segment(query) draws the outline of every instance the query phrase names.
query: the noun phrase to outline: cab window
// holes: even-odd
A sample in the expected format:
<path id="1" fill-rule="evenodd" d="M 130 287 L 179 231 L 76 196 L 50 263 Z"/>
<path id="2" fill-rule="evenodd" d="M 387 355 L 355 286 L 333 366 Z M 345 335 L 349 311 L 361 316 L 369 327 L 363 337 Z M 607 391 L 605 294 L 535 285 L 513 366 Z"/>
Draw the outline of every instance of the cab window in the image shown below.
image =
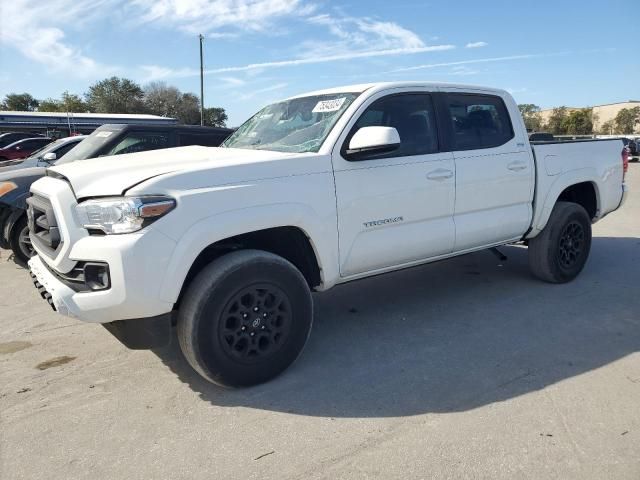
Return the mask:
<path id="1" fill-rule="evenodd" d="M 514 134 L 509 114 L 503 101 L 500 97 L 488 95 L 458 94 L 446 94 L 446 100 L 448 111 L 448 115 L 451 125 L 453 149 L 458 151 L 490 148 L 501 146 L 513 138 Z"/>
<path id="2" fill-rule="evenodd" d="M 365 157 L 359 157 L 359 160 L 375 158 L 375 159 L 429 154 L 438 152 L 438 139 L 433 102 L 430 94 L 411 93 L 407 94 L 399 94 L 387 96 L 373 102 L 360 117 L 352 129 L 346 141 L 347 148 L 351 139 L 360 128 L 372 126 L 394 127 L 398 132 L 401 142 L 399 148 L 393 151 L 382 154 L 372 154 Z"/>

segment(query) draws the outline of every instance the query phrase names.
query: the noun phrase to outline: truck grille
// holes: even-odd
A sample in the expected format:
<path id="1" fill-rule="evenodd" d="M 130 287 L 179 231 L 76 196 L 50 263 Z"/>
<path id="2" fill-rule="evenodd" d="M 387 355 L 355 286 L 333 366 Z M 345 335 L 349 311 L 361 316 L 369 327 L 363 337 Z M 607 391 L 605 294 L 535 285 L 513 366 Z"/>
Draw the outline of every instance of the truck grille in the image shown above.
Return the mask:
<path id="1" fill-rule="evenodd" d="M 27 200 L 28 208 L 27 212 L 28 216 L 29 228 L 32 240 L 40 250 L 51 256 L 52 256 L 61 244 L 61 237 L 57 222 L 52 205 L 49 200 L 41 196 L 34 195 Z"/>

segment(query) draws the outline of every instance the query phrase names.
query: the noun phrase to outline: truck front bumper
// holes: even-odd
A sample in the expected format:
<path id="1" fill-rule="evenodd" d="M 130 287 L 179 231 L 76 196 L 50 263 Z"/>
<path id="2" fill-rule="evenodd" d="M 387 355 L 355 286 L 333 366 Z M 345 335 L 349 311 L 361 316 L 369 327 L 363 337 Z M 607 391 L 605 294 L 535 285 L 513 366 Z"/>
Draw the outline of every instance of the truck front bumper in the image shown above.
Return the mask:
<path id="1" fill-rule="evenodd" d="M 170 342 L 171 335 L 172 311 L 158 316 L 123 320 L 119 320 L 102 323 L 104 327 L 124 345 L 130 349 L 149 349 L 164 346 Z M 34 285 L 43 299 L 47 301 L 54 311 L 70 317 L 82 319 L 85 315 L 73 297 L 78 293 L 60 281 L 46 266 L 37 255 L 29 261 L 30 272 Z"/>
<path id="2" fill-rule="evenodd" d="M 34 281 L 41 294 L 58 313 L 92 323 L 102 323 L 155 317 L 169 313 L 173 310 L 173 304 L 161 299 L 160 288 L 176 243 L 158 231 L 148 229 L 144 233 L 124 235 L 88 236 L 77 241 L 71 248 L 69 257 L 76 266 L 86 264 L 104 266 L 108 275 L 104 288 L 92 289 L 91 283 L 87 277 L 80 276 L 81 282 L 69 281 L 73 272 L 60 272 L 54 266 L 54 260 L 44 258 L 44 254 L 40 252 L 28 262 Z"/>

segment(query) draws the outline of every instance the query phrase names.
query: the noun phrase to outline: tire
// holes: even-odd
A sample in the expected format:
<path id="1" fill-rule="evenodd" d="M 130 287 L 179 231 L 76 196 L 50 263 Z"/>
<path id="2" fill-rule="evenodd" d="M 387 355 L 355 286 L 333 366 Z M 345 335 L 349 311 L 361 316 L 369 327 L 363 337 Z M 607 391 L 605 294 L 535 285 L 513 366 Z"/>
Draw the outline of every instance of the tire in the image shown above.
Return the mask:
<path id="1" fill-rule="evenodd" d="M 576 203 L 559 201 L 554 207 L 548 222 L 546 226 L 539 235 L 529 241 L 528 253 L 530 270 L 537 278 L 550 283 L 565 283 L 574 279 L 583 269 L 589 255 L 592 237 L 591 220 L 585 209 Z"/>
<path id="2" fill-rule="evenodd" d="M 190 365 L 206 379 L 221 386 L 242 387 L 263 383 L 277 376 L 293 363 L 301 353 L 311 331 L 313 316 L 313 307 L 311 293 L 306 281 L 298 269 L 282 257 L 260 250 L 243 250 L 227 254 L 211 262 L 193 279 L 183 298 L 178 312 L 177 331 L 180 347 Z"/>
<path id="3" fill-rule="evenodd" d="M 29 238 L 29 234 L 26 216 L 23 215 L 13 226 L 9 234 L 9 242 L 16 259 L 25 265 L 29 260 L 29 259 L 35 255 L 35 251 L 34 251 Z"/>

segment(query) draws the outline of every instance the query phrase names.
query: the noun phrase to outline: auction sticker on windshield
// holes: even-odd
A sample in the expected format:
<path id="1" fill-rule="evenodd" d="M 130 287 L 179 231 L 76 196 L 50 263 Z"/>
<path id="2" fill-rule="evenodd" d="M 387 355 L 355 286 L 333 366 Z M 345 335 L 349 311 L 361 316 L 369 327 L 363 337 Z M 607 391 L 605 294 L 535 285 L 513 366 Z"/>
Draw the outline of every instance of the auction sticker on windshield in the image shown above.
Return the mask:
<path id="1" fill-rule="evenodd" d="M 347 97 L 337 98 L 339 99 L 326 100 L 318 102 L 312 111 L 313 113 L 317 113 L 332 112 L 337 111 L 341 108 L 345 101 Z"/>
<path id="2" fill-rule="evenodd" d="M 100 131 L 102 132 L 98 132 L 96 136 L 99 137 L 107 138 L 107 137 L 111 136 L 113 132 L 109 131 Z"/>

